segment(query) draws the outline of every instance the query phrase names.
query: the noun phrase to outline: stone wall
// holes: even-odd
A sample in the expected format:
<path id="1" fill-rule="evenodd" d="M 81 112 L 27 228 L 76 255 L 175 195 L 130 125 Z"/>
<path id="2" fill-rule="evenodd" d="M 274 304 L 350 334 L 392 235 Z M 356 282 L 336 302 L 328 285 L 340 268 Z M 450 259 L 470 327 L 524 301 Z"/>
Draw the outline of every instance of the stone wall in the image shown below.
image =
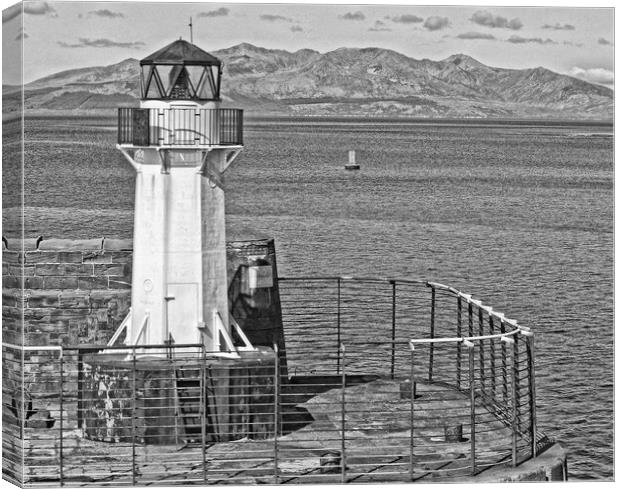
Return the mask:
<path id="1" fill-rule="evenodd" d="M 48 239 L 30 239 L 23 241 L 3 238 L 3 312 L 3 342 L 17 345 L 36 346 L 94 344 L 106 344 L 129 311 L 131 296 L 132 241 L 105 238 L 88 240 Z M 250 239 L 236 237 L 227 243 L 227 263 L 228 281 L 231 291 L 230 305 L 236 318 L 252 342 L 257 345 L 272 346 L 275 339 L 283 347 L 281 318 L 277 279 L 276 253 L 273 239 L 265 238 Z M 247 285 L 249 267 L 255 265 L 256 260 L 272 269 L 272 287 L 249 289 Z"/>
<path id="2" fill-rule="evenodd" d="M 2 329 L 4 342 L 19 345 L 75 345 L 83 343 L 106 343 L 128 313 L 130 304 L 132 251 L 131 241 L 111 239 L 76 240 L 56 239 L 44 240 L 39 238 L 22 241 L 3 239 L 3 294 Z"/>

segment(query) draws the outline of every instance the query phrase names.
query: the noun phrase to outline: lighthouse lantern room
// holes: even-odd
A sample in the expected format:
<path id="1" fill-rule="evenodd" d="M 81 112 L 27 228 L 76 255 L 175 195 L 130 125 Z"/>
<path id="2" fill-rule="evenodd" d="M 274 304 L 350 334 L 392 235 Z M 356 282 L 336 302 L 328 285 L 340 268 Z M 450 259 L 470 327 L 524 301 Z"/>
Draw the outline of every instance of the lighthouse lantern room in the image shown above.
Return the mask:
<path id="1" fill-rule="evenodd" d="M 127 345 L 188 344 L 203 344 L 208 351 L 236 351 L 231 339 L 230 328 L 235 328 L 246 349 L 252 348 L 228 312 L 223 174 L 243 147 L 242 110 L 219 107 L 222 64 L 218 59 L 189 42 L 179 39 L 141 60 L 141 95 L 140 108 L 119 108 L 117 147 L 136 170 L 133 265 L 131 311 L 125 322 Z"/>

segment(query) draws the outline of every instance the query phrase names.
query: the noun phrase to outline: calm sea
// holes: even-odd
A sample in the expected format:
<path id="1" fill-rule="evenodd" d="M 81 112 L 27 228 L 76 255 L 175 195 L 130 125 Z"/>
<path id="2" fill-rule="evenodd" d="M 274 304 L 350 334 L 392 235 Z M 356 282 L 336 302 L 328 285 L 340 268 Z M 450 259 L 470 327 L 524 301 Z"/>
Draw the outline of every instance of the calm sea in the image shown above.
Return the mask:
<path id="1" fill-rule="evenodd" d="M 426 279 L 446 283 L 476 296 L 497 309 L 535 329 L 537 336 L 537 391 L 539 427 L 568 446 L 571 479 L 611 479 L 613 475 L 613 142 L 610 126 L 536 125 L 383 122 L 323 120 L 247 121 L 245 128 L 246 149 L 226 174 L 226 212 L 230 230 L 275 236 L 280 276 L 334 274 Z M 26 236 L 91 238 L 101 236 L 131 238 L 134 172 L 115 148 L 115 121 L 102 119 L 39 118 L 27 121 L 25 155 Z M 9 155 L 17 148 L 5 147 L 3 186 L 10 188 L 19 182 Z M 348 149 L 356 149 L 361 171 L 343 171 Z M 8 220 L 3 233 L 10 236 L 16 226 Z M 4 208 L 16 205 L 15 199 L 5 195 Z"/>

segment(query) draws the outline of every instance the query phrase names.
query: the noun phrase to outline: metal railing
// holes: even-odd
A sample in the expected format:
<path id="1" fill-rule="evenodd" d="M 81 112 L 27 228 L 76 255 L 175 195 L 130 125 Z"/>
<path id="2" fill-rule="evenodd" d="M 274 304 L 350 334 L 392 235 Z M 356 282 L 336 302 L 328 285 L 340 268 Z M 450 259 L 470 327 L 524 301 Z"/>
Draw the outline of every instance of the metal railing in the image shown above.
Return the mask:
<path id="1" fill-rule="evenodd" d="M 237 109 L 208 109 L 186 108 L 160 109 L 118 108 L 118 144 L 140 146 L 218 146 L 243 145 L 243 110 Z"/>
<path id="2" fill-rule="evenodd" d="M 466 295 L 435 283 L 335 277 L 279 280 L 287 351 L 267 348 L 242 354 L 241 359 L 223 358 L 199 345 L 166 345 L 166 355 L 153 358 L 163 345 L 30 347 L 3 345 L 3 476 L 24 485 L 99 486 L 171 484 L 321 483 L 449 480 L 477 473 L 499 464 L 516 465 L 539 452 L 542 441 L 536 436 L 532 333 Z"/>
<path id="3" fill-rule="evenodd" d="M 312 370 L 318 364 L 337 373 L 341 370 L 340 345 L 345 343 L 348 351 L 347 372 L 393 379 L 406 379 L 418 386 L 441 386 L 454 394 L 455 412 L 463 407 L 463 396 L 467 396 L 468 419 L 444 428 L 465 431 L 471 443 L 470 470 L 474 473 L 507 460 L 514 466 L 539 453 L 549 440 L 537 433 L 536 420 L 534 355 L 534 337 L 529 328 L 520 325 L 477 300 L 453 288 L 432 282 L 348 277 L 307 277 L 303 278 L 280 278 L 279 285 L 286 337 L 287 359 L 290 373 L 312 374 Z M 423 396 L 414 402 L 422 411 L 427 400 L 432 405 L 434 396 Z M 420 443 L 425 446 L 424 428 L 420 428 Z M 441 411 L 445 420 L 450 419 L 449 408 Z M 484 440 L 476 447 L 476 438 Z"/>

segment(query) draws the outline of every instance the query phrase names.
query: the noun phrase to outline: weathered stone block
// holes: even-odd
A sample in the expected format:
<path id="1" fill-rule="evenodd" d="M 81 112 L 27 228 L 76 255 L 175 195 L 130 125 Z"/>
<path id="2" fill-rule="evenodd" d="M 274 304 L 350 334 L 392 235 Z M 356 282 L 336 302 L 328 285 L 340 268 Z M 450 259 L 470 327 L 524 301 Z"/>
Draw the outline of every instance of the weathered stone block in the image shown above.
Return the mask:
<path id="1" fill-rule="evenodd" d="M 109 287 L 112 289 L 131 289 L 131 282 L 124 281 L 118 280 L 114 280 L 110 278 L 109 281 Z"/>
<path id="2" fill-rule="evenodd" d="M 35 265 L 8 265 L 8 274 L 14 276 L 31 276 L 35 275 Z"/>
<path id="3" fill-rule="evenodd" d="M 74 251 L 95 250 L 101 250 L 103 245 L 103 238 L 99 239 L 80 240 L 66 239 L 52 239 L 42 240 L 39 244 L 39 249 L 43 251 L 48 250 Z"/>
<path id="4" fill-rule="evenodd" d="M 102 250 L 99 251 L 85 252 L 82 253 L 82 263 L 112 263 L 112 255 Z"/>
<path id="5" fill-rule="evenodd" d="M 90 309 L 90 295 L 87 291 L 81 292 L 68 292 L 64 291 L 60 293 L 58 298 L 59 302 L 59 307 L 64 308 L 69 308 L 73 309 L 80 308 Z"/>
<path id="6" fill-rule="evenodd" d="M 29 346 L 34 346 L 44 344 L 50 344 L 48 335 L 43 333 L 34 333 L 24 333 L 24 345 Z"/>
<path id="7" fill-rule="evenodd" d="M 28 298 L 28 309 L 39 308 L 53 308 L 58 307 L 59 303 L 58 300 L 59 292 L 61 291 L 55 290 L 50 291 L 46 290 L 37 290 L 31 292 Z"/>
<path id="8" fill-rule="evenodd" d="M 45 276 L 44 279 L 44 287 L 52 289 L 69 289 L 73 290 L 78 288 L 78 276 Z"/>
<path id="9" fill-rule="evenodd" d="M 3 263 L 14 264 L 20 264 L 24 262 L 24 258 L 23 253 L 15 251 L 4 250 L 2 254 L 2 259 Z"/>
<path id="10" fill-rule="evenodd" d="M 72 252 L 58 252 L 58 257 L 59 263 L 82 263 L 83 255 L 82 251 L 74 251 Z"/>
<path id="11" fill-rule="evenodd" d="M 25 253 L 24 260 L 26 264 L 49 263 L 55 264 L 59 262 L 58 257 L 58 253 L 51 251 L 33 251 Z"/>
<path id="12" fill-rule="evenodd" d="M 10 289 L 3 287 L 2 292 L 2 302 L 3 306 L 19 306 L 23 305 L 23 292 L 15 289 Z"/>
<path id="13" fill-rule="evenodd" d="M 111 301 L 115 301 L 118 303 L 123 303 L 130 300 L 130 291 L 126 290 L 99 290 L 90 292 L 90 300 L 92 308 L 98 308 L 107 307 Z"/>
<path id="14" fill-rule="evenodd" d="M 94 264 L 94 275 L 98 276 L 102 275 L 113 276 L 124 276 L 125 264 Z"/>
<path id="15" fill-rule="evenodd" d="M 107 276 L 99 277 L 78 277 L 78 289 L 86 290 L 97 289 L 107 289 L 109 285 L 107 280 L 109 280 Z"/>
<path id="16" fill-rule="evenodd" d="M 52 308 L 44 308 L 40 309 L 23 309 L 24 327 L 30 329 L 37 329 L 40 323 L 47 323 L 50 321 Z"/>
<path id="17" fill-rule="evenodd" d="M 36 238 L 28 238 L 24 239 L 16 238 L 7 238 L 3 239 L 8 250 L 15 251 L 21 251 L 36 250 L 38 245 L 41 240 L 41 236 Z"/>
<path id="18" fill-rule="evenodd" d="M 50 316 L 51 320 L 62 319 L 71 319 L 80 318 L 84 317 L 85 311 L 82 309 L 51 309 Z"/>
<path id="19" fill-rule="evenodd" d="M 112 251 L 108 253 L 110 253 L 112 257 L 112 263 L 132 263 L 133 255 L 134 254 L 130 251 Z"/>
<path id="20" fill-rule="evenodd" d="M 21 281 L 19 277 L 11 276 L 3 276 L 2 280 L 2 284 L 3 288 L 15 289 L 19 288 L 23 288 L 22 285 Z"/>
<path id="21" fill-rule="evenodd" d="M 30 276 L 23 276 L 21 278 L 23 285 L 23 289 L 40 289 L 45 287 L 44 280 L 42 277 Z"/>
<path id="22" fill-rule="evenodd" d="M 103 244 L 103 249 L 109 251 L 133 251 L 133 240 L 129 239 L 115 239 L 105 238 Z"/>
<path id="23" fill-rule="evenodd" d="M 55 276 L 78 275 L 82 275 L 89 276 L 93 275 L 93 264 L 62 264 L 56 263 L 54 264 L 37 264 L 35 272 L 37 276 Z"/>

